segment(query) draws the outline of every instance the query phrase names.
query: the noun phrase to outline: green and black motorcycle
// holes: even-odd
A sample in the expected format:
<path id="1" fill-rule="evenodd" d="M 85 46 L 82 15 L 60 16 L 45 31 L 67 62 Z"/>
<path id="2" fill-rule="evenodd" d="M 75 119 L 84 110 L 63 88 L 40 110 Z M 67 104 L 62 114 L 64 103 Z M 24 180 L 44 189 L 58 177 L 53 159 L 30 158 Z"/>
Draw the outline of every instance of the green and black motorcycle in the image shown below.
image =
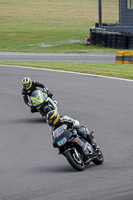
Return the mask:
<path id="1" fill-rule="evenodd" d="M 30 99 L 32 106 L 36 107 L 36 108 L 41 115 L 41 116 L 46 117 L 47 113 L 52 110 L 57 110 L 57 102 L 52 100 L 50 97 L 48 97 L 47 93 L 46 93 L 41 90 L 37 90 L 33 91 L 30 97 Z"/>

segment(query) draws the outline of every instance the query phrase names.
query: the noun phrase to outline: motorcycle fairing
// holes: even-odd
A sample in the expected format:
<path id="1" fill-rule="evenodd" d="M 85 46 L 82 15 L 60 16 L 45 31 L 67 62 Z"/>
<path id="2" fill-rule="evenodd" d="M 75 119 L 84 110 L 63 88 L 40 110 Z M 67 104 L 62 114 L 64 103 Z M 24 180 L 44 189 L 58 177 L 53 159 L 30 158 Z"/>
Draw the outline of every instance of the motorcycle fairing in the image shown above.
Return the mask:
<path id="1" fill-rule="evenodd" d="M 85 156 L 85 160 L 88 159 L 89 154 L 90 155 L 92 155 L 93 151 L 91 145 L 87 142 L 84 143 L 79 137 L 77 137 L 73 139 L 73 142 L 77 143 L 75 144 L 78 145 L 80 148 L 81 146 L 82 151 L 83 151 Z M 76 141 L 78 141 L 78 142 L 74 142 Z"/>
<path id="2" fill-rule="evenodd" d="M 49 99 L 48 98 L 48 97 L 46 93 L 44 93 L 40 90 L 35 90 L 32 94 L 30 98 L 32 102 L 33 106 L 40 108 L 38 107 L 40 106 Z"/>
<path id="3" fill-rule="evenodd" d="M 65 128 L 68 126 L 65 125 L 63 125 L 61 126 L 54 131 L 53 132 L 53 137 L 54 141 L 53 139 L 53 145 L 54 147 L 58 147 L 57 143 L 63 139 L 64 138 L 66 138 L 66 143 L 68 143 L 70 138 L 72 137 L 72 133 Z"/>
<path id="4" fill-rule="evenodd" d="M 64 132 L 64 130 L 68 127 L 65 125 L 63 125 L 57 128 L 57 129 L 53 131 L 53 138 L 55 139 L 61 136 Z"/>
<path id="5" fill-rule="evenodd" d="M 53 145 L 54 147 L 58 147 L 58 143 L 62 141 L 65 137 L 67 140 L 65 143 L 65 146 L 68 142 L 68 145 L 70 141 L 75 144 L 75 145 L 80 147 L 84 153 L 85 157 L 85 160 L 87 160 L 89 155 L 91 155 L 92 154 L 91 147 L 88 142 L 86 142 L 84 143 L 77 134 L 74 133 L 74 134 L 68 130 L 66 129 L 66 125 L 62 125 L 53 132 L 53 136 L 54 140 L 53 141 Z M 65 151 L 64 153 L 66 153 Z M 73 150 L 73 147 L 72 148 Z"/>

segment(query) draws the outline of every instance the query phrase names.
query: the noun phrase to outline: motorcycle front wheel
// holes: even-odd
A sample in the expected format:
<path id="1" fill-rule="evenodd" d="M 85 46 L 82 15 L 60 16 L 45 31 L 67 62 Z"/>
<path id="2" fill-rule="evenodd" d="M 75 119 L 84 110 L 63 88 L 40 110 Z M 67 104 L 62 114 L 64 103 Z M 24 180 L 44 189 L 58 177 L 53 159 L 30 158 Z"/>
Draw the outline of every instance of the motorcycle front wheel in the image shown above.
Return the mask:
<path id="1" fill-rule="evenodd" d="M 78 171 L 83 171 L 85 167 L 84 161 L 82 159 L 80 153 L 76 150 L 78 154 L 78 158 L 74 150 L 72 150 L 67 152 L 66 152 L 65 156 L 72 167 Z"/>
<path id="2" fill-rule="evenodd" d="M 99 165 L 103 163 L 104 161 L 104 157 L 102 152 L 101 151 L 100 149 L 96 154 L 97 154 L 95 159 L 91 161 L 95 164 L 98 165 Z"/>

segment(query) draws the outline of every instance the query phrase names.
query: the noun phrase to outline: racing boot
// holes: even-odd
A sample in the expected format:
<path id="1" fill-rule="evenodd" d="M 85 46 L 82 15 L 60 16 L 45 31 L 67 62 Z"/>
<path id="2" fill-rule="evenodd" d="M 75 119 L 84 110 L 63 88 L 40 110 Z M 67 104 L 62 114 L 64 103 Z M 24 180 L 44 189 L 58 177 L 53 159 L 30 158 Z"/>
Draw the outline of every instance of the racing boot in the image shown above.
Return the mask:
<path id="1" fill-rule="evenodd" d="M 44 112 L 40 109 L 39 108 L 40 117 L 43 118 L 45 116 Z"/>
<path id="2" fill-rule="evenodd" d="M 43 118 L 44 116 L 44 114 L 42 113 L 40 113 L 40 117 Z"/>
<path id="3" fill-rule="evenodd" d="M 99 146 L 97 145 L 95 140 L 92 140 L 91 145 L 92 146 L 94 150 L 100 150 Z"/>
<path id="4" fill-rule="evenodd" d="M 58 104 L 56 100 L 53 100 L 53 101 L 56 105 L 58 108 Z"/>
<path id="5" fill-rule="evenodd" d="M 94 139 L 93 135 L 92 135 L 94 132 L 94 130 L 93 130 L 89 132 L 90 131 L 86 128 L 82 126 L 81 127 L 77 129 L 79 135 L 85 139 L 93 148 L 94 150 L 99 149 L 98 145 L 97 145 L 95 140 Z"/>
<path id="6" fill-rule="evenodd" d="M 97 145 L 95 140 L 93 136 L 92 137 L 92 132 L 91 132 L 87 135 L 86 139 L 91 145 L 92 146 L 94 150 L 99 150 L 100 149 L 98 145 Z M 93 132 L 94 132 L 94 131 L 93 130 Z"/>

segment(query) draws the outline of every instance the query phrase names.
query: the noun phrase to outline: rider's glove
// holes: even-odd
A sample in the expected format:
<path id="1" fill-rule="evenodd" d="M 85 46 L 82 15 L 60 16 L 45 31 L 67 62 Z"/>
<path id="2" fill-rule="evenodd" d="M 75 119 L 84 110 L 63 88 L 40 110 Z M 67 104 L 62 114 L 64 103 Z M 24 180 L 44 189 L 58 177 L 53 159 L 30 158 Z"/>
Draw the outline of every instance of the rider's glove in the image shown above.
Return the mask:
<path id="1" fill-rule="evenodd" d="M 52 98 L 53 94 L 46 88 L 43 88 L 43 92 L 47 93 L 48 97 Z"/>
<path id="2" fill-rule="evenodd" d="M 78 128 L 79 126 L 79 121 L 78 120 L 74 120 L 72 128 L 73 127 L 74 128 Z"/>
<path id="3" fill-rule="evenodd" d="M 53 95 L 48 89 L 47 94 L 50 98 L 52 98 Z"/>
<path id="4" fill-rule="evenodd" d="M 47 91 L 47 88 L 43 88 L 43 92 L 46 93 L 47 93 L 48 89 Z"/>

